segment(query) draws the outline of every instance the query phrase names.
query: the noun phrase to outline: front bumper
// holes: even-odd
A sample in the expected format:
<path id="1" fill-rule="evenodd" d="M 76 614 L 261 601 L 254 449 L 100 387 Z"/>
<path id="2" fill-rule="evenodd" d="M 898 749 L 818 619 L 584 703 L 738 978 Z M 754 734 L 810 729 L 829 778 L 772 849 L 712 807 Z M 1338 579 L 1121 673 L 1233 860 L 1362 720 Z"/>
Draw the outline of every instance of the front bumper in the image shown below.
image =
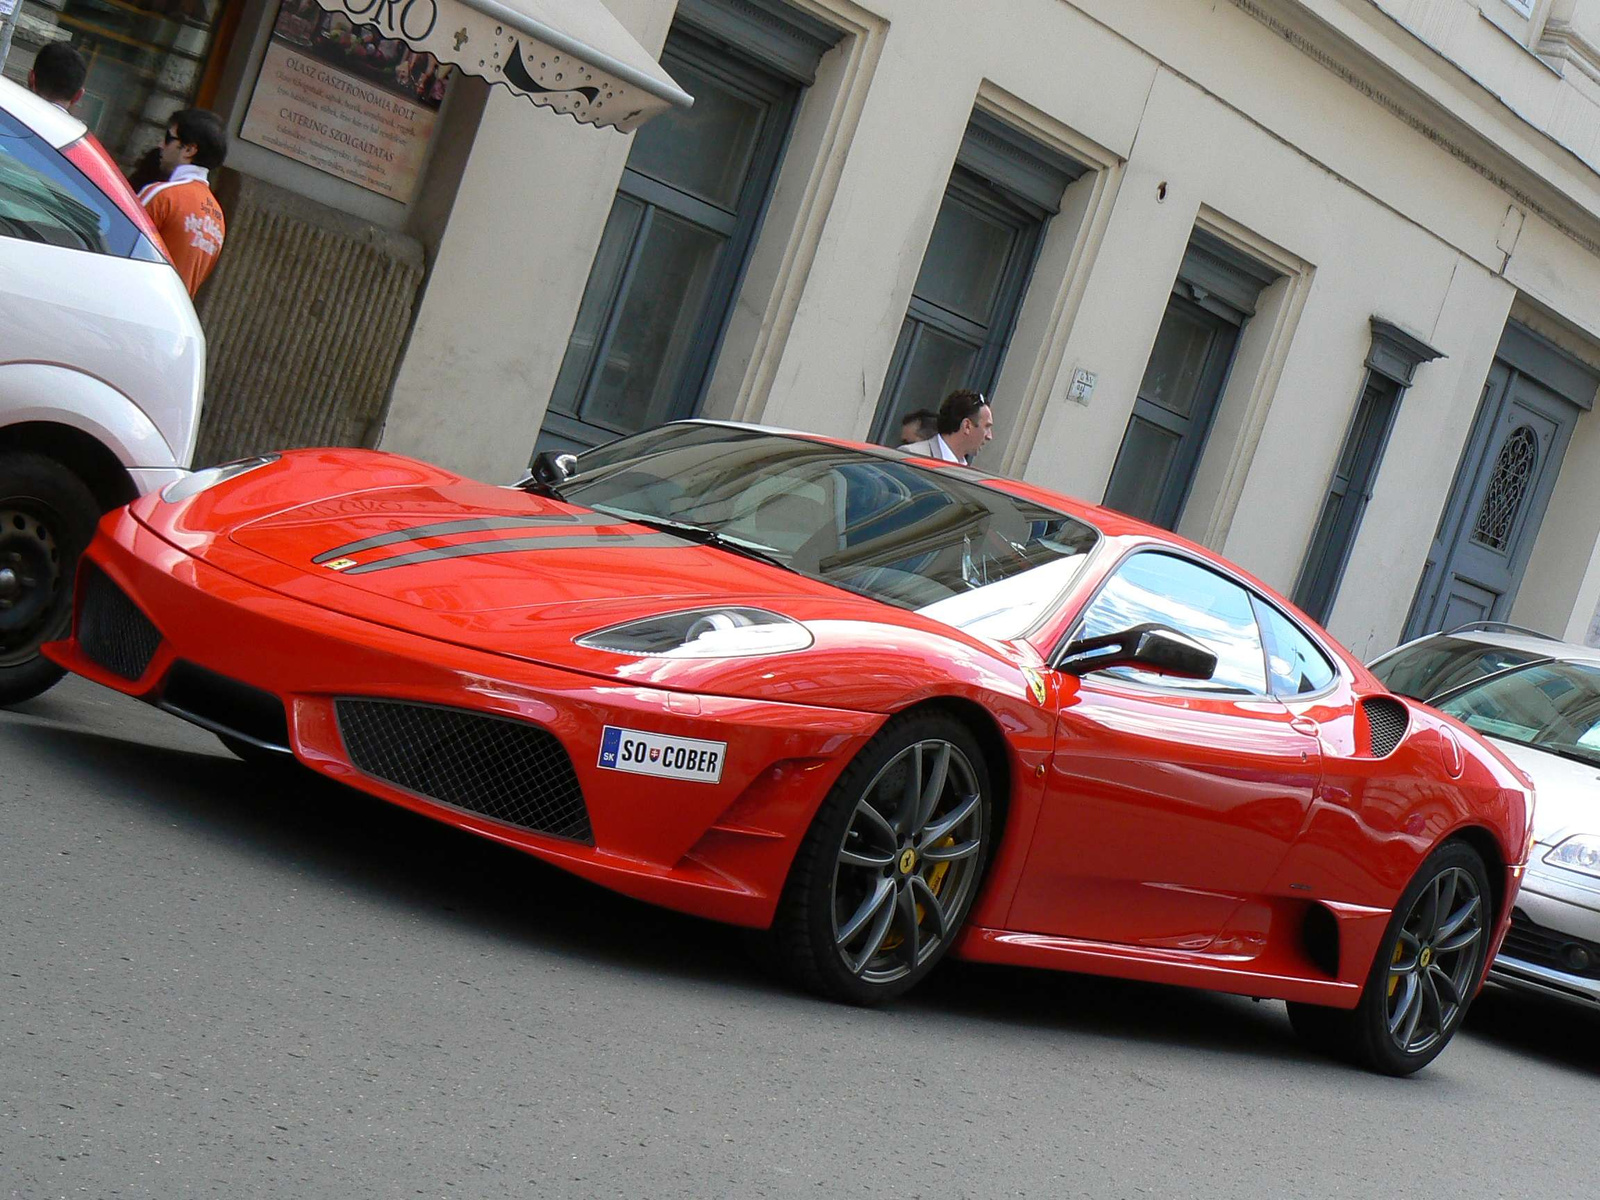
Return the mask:
<path id="1" fill-rule="evenodd" d="M 1528 867 L 1517 902 L 1512 930 L 1490 970 L 1489 979 L 1505 986 L 1600 1008 L 1600 888 L 1576 873 L 1534 861 Z M 1575 951 L 1585 951 L 1595 963 L 1578 972 L 1569 968 Z M 1543 853 L 1546 847 L 1536 847 L 1536 854 Z"/>
<path id="2" fill-rule="evenodd" d="M 518 848 L 624 894 L 714 919 L 761 928 L 769 924 L 799 840 L 840 771 L 886 719 L 879 714 L 663 691 L 483 653 L 310 605 L 217 569 L 179 550 L 121 510 L 108 517 L 86 553 L 78 581 L 79 614 L 72 639 L 45 647 L 51 659 L 90 679 L 196 720 L 191 704 L 177 702 L 176 684 L 196 670 L 282 700 L 289 750 L 313 770 L 407 808 Z M 565 748 L 587 809 L 591 841 L 579 841 L 522 828 L 365 773 L 354 764 L 340 727 L 339 701 L 401 702 L 499 719 L 548 732 Z M 606 726 L 727 745 L 723 770 L 715 783 L 623 773 L 599 765 Z M 142 652 L 112 661 L 93 631 L 85 637 L 83 598 L 99 571 L 154 628 Z M 273 741 L 203 716 L 195 723 L 257 741 Z"/>

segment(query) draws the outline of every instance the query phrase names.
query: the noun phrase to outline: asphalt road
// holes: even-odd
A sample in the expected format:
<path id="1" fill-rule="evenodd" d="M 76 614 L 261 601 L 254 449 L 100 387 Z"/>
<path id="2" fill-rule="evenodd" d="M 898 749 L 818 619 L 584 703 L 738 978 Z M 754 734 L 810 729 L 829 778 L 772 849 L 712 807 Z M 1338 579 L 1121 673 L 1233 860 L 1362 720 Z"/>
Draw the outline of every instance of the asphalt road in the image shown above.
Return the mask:
<path id="1" fill-rule="evenodd" d="M 1312 1057 L 1294 1041 L 1281 1005 L 1079 976 L 948 966 L 890 1010 L 856 1011 L 791 993 L 755 966 L 739 933 L 616 898 L 526 858 L 294 771 L 264 774 L 230 757 L 208 734 L 76 679 L 0 717 L 0 1197 L 923 1197 L 1565 1197 L 1591 1193 L 1600 1079 L 1600 1019 L 1490 990 L 1444 1057 L 1412 1080 L 1383 1079 Z"/>

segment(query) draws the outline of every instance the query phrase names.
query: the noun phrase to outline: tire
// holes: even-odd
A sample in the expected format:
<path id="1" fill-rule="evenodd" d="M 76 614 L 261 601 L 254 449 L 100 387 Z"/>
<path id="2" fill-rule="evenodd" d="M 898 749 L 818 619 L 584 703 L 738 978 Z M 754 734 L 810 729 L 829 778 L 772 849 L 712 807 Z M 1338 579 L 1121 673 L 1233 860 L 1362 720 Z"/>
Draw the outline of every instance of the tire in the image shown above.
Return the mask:
<path id="1" fill-rule="evenodd" d="M 1346 1011 L 1295 1003 L 1288 1004 L 1291 1025 L 1313 1047 L 1387 1075 L 1407 1076 L 1427 1065 L 1442 1052 L 1461 1025 L 1481 977 L 1494 917 L 1489 879 L 1482 858 L 1466 844 L 1454 841 L 1439 848 L 1422 865 L 1396 905 L 1355 1010 Z"/>
<path id="2" fill-rule="evenodd" d="M 985 757 L 970 728 L 949 714 L 930 712 L 893 719 L 866 745 L 833 786 L 803 839 L 778 906 L 771 936 L 780 967 L 804 988 L 825 997 L 859 1005 L 877 1004 L 903 994 L 929 973 L 948 950 L 970 910 L 990 858 L 994 805 Z"/>
<path id="3" fill-rule="evenodd" d="M 93 494 L 75 474 L 51 458 L 26 451 L 0 451 L 0 705 L 16 704 L 46 691 L 66 673 L 40 654 L 41 644 L 66 636 L 70 628 L 73 586 L 78 560 L 91 539 L 101 513 Z"/>

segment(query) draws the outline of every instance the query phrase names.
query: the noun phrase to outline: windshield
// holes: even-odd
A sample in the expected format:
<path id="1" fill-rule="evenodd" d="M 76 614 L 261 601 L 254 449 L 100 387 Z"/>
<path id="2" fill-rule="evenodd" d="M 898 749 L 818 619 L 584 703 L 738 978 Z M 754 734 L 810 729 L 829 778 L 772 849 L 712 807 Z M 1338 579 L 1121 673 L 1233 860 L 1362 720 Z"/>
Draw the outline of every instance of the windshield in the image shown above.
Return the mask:
<path id="1" fill-rule="evenodd" d="M 1483 681 L 1449 698 L 1439 708 L 1485 734 L 1600 765 L 1600 666 L 1552 661 L 1534 664 Z"/>
<path id="2" fill-rule="evenodd" d="M 694 525 L 768 554 L 791 570 L 994 639 L 1021 637 L 1052 611 L 1099 538 L 1094 529 L 1070 516 L 1005 494 L 947 471 L 930 470 L 905 457 L 835 447 L 774 433 L 709 425 L 675 425 L 624 438 L 580 456 L 576 473 L 559 488 L 564 499 L 599 510 Z"/>
<path id="3" fill-rule="evenodd" d="M 1425 639 L 1372 664 L 1370 669 L 1389 690 L 1424 702 L 1451 689 L 1511 667 L 1539 660 L 1544 656 L 1461 638 L 1441 636 Z"/>

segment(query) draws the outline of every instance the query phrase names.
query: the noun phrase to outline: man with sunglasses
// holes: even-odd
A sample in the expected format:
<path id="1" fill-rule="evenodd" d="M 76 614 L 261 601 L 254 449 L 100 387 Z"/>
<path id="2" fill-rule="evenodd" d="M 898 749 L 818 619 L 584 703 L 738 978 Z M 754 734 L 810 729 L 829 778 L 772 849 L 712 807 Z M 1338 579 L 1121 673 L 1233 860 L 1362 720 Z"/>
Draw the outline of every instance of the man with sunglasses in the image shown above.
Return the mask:
<path id="1" fill-rule="evenodd" d="M 993 436 L 993 416 L 986 398 L 979 392 L 963 389 L 950 393 L 941 404 L 937 418 L 937 432 L 926 440 L 909 443 L 900 447 L 902 452 L 921 455 L 964 464 L 970 462 L 972 458 Z"/>
<path id="2" fill-rule="evenodd" d="M 161 235 L 173 263 L 193 298 L 214 267 L 225 237 L 225 223 L 222 211 L 209 186 L 210 172 L 221 166 L 227 151 L 227 134 L 221 119 L 206 109 L 185 109 L 174 114 L 168 122 L 167 134 L 159 148 L 159 166 L 164 179 L 143 187 L 138 196 Z"/>

